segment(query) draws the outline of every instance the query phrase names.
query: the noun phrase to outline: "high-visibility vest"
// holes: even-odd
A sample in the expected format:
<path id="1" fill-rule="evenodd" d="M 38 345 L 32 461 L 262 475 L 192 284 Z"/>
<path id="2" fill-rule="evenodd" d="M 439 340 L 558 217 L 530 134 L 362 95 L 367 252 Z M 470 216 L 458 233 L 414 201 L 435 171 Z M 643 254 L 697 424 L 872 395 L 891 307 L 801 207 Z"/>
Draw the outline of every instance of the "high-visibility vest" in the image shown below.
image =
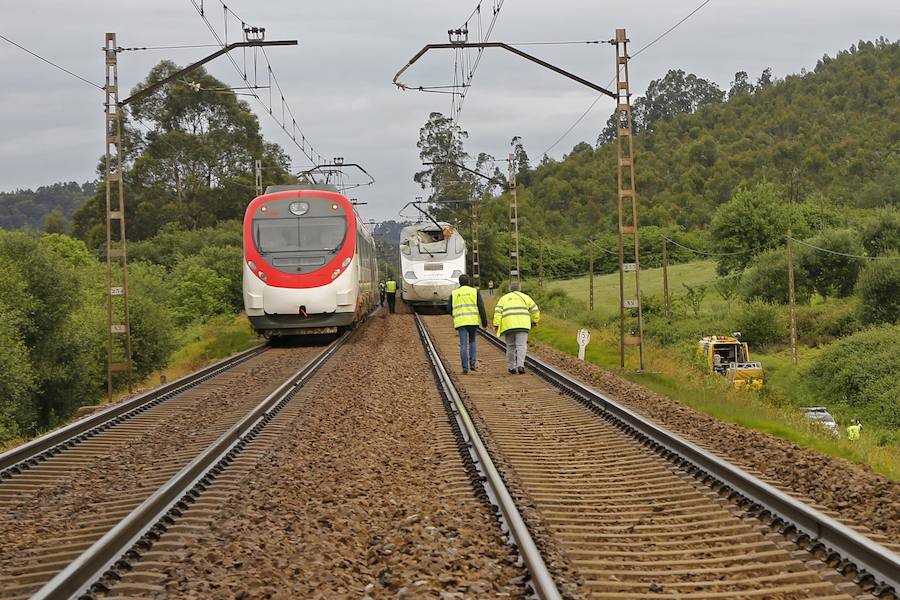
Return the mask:
<path id="1" fill-rule="evenodd" d="M 396 293 L 397 289 L 397 285 L 396 281 L 392 280 L 388 280 L 385 285 L 385 291 L 388 293 Z"/>
<path id="2" fill-rule="evenodd" d="M 480 317 L 477 304 L 477 290 L 469 286 L 462 286 L 451 291 L 453 324 L 454 328 L 459 328 L 465 326 L 478 326 L 480 323 Z"/>
<path id="3" fill-rule="evenodd" d="M 847 428 L 848 438 L 851 440 L 856 440 L 860 439 L 861 425 L 849 425 Z"/>
<path id="4" fill-rule="evenodd" d="M 537 324 L 540 319 L 540 314 L 538 306 L 528 295 L 521 292 L 510 292 L 500 298 L 495 307 L 493 323 L 498 329 L 498 335 L 502 335 L 507 331 L 513 329 L 521 329 L 530 330 L 533 324 Z"/>

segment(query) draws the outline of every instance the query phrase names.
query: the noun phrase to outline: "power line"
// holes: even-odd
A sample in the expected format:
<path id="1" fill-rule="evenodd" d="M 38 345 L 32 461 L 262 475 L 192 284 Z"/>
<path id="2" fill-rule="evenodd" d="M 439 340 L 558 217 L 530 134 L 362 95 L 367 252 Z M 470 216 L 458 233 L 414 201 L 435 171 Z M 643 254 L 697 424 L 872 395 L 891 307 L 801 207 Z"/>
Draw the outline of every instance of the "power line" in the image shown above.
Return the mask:
<path id="1" fill-rule="evenodd" d="M 628 57 L 633 60 L 637 56 L 652 46 L 670 33 L 708 4 L 712 0 L 704 0 L 701 4 L 672 26 L 632 54 Z M 559 144 L 592 110 L 602 96 L 598 96 L 567 130 L 554 143 L 541 153 L 542 155 L 546 154 Z M 607 87 L 615 80 L 614 76 Z"/>
<path id="2" fill-rule="evenodd" d="M 900 260 L 900 256 L 863 256 L 846 253 L 825 249 L 792 237 L 790 237 L 791 240 L 820 252 L 823 252 L 835 255 L 852 258 L 868 260 Z"/>
<path id="3" fill-rule="evenodd" d="M 714 253 L 691 248 L 679 243 L 668 237 L 664 236 L 664 239 L 673 244 L 683 249 L 697 254 L 714 257 L 725 256 L 731 256 L 758 252 L 767 248 L 759 247 L 732 252 L 720 253 Z"/>
<path id="4" fill-rule="evenodd" d="M 0 38 L 42 61 L 63 72 L 89 85 L 98 89 L 103 90 L 104 86 L 95 83 L 69 70 L 34 52 L 14 41 L 0 34 Z"/>
<path id="5" fill-rule="evenodd" d="M 282 120 L 277 119 L 272 102 L 271 81 L 269 87 L 269 100 L 268 104 L 254 91 L 256 86 L 250 84 L 246 62 L 246 53 L 244 59 L 244 70 L 240 66 L 230 53 L 225 54 L 242 80 L 251 88 L 249 92 L 266 111 L 281 129 L 286 133 L 293 143 L 313 164 L 320 164 L 325 162 L 325 158 L 313 148 L 300 128 L 292 111 L 284 96 L 264 49 L 262 55 L 266 63 L 266 72 L 270 79 L 274 79 L 279 90 L 282 107 Z M 207 18 L 202 3 L 198 5 L 198 0 L 189 0 L 221 48 L 227 44 L 227 23 L 229 14 L 239 21 L 242 29 L 248 24 L 220 0 L 218 0 L 223 8 L 224 30 L 225 37 L 224 41 Z M 254 65 L 254 78 L 257 74 L 256 63 L 257 53 L 255 48 L 253 55 Z M 291 130 L 288 130 L 285 112 L 291 115 Z M 300 141 L 297 140 L 297 134 L 300 134 Z"/>
<path id="6" fill-rule="evenodd" d="M 131 51 L 167 50 L 168 49 L 187 49 L 196 48 L 217 47 L 221 47 L 217 44 L 186 44 L 184 45 L 152 46 L 119 47 L 116 50 L 120 52 Z"/>

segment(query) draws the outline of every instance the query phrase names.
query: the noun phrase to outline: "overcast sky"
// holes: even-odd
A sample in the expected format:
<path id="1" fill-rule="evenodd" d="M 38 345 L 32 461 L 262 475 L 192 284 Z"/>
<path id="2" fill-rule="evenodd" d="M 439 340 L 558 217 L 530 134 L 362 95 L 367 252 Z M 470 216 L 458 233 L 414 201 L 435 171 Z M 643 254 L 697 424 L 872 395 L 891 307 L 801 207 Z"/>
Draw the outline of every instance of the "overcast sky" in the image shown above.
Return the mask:
<path id="1" fill-rule="evenodd" d="M 363 165 L 378 182 L 349 194 L 369 203 L 361 211 L 366 218 L 395 218 L 401 206 L 423 192 L 411 179 L 420 166 L 417 147 L 418 132 L 432 110 L 449 113 L 449 96 L 396 90 L 390 79 L 425 43 L 447 42 L 447 29 L 459 27 L 475 6 L 476 0 L 379 0 L 375 1 L 231 0 L 227 5 L 249 23 L 267 28 L 267 39 L 299 39 L 299 46 L 268 49 L 269 57 L 301 127 L 317 151 L 327 157 L 340 156 Z M 712 0 L 702 10 L 634 60 L 631 69 L 633 92 L 640 94 L 649 81 L 676 67 L 712 80 L 726 90 L 736 70 L 747 70 L 753 78 L 769 65 L 778 77 L 812 68 L 823 54 L 833 55 L 861 39 L 896 38 L 900 32 L 900 8 L 895 0 Z M 0 39 L 0 190 L 34 187 L 58 181 L 94 179 L 98 156 L 103 152 L 103 92 L 57 71 Z M 189 0 L 70 0 L 31 0 L 23 2 L 2 1 L 0 33 L 94 82 L 103 83 L 103 32 L 117 31 L 119 44 L 125 47 L 212 43 L 213 38 Z M 486 51 L 461 115 L 461 126 L 469 132 L 466 150 L 506 156 L 511 136 L 520 135 L 535 162 L 594 100 L 594 92 L 501 50 Z M 617 27 L 626 27 L 634 52 L 696 8 L 702 0 L 632 0 L 626 3 L 597 0 L 505 0 L 491 40 L 513 43 L 610 39 Z M 604 86 L 614 74 L 614 49 L 607 45 L 540 45 L 521 48 Z M 184 65 L 210 52 L 210 48 L 121 53 L 119 72 L 121 90 L 128 91 L 163 57 Z M 452 79 L 450 51 L 430 53 L 402 78 L 408 84 L 449 84 Z M 613 107 L 606 98 L 549 154 L 558 159 L 580 141 L 594 141 Z M 309 163 L 254 101 L 266 138 L 284 146 L 298 168 Z M 211 73 L 233 86 L 241 84 L 238 75 L 224 58 L 208 66 Z M 214 0 L 204 0 L 207 13 L 221 33 L 221 6 Z M 487 14 L 492 0 L 484 0 Z"/>

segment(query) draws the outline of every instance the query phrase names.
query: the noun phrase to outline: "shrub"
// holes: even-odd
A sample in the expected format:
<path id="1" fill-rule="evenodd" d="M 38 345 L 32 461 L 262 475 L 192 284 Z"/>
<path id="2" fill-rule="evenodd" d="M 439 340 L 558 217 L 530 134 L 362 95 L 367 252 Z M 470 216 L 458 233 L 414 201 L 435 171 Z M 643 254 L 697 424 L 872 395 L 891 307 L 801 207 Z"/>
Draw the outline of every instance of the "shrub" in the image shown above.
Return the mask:
<path id="1" fill-rule="evenodd" d="M 897 339 L 900 334 L 900 326 L 882 326 L 861 331 L 829 345 L 810 368 L 811 384 L 816 392 L 824 399 L 845 405 L 850 412 L 868 422 L 892 429 L 900 428 L 900 396 L 896 392 L 896 375 L 900 368 L 900 354 L 896 350 Z"/>
<path id="2" fill-rule="evenodd" d="M 808 240 L 808 243 L 832 252 L 822 252 L 805 245 L 796 246 L 795 278 L 798 269 L 804 271 L 812 289 L 824 297 L 831 296 L 846 297 L 852 293 L 864 260 L 846 255 L 862 255 L 864 251 L 856 233 L 851 230 L 827 230 Z"/>
<path id="3" fill-rule="evenodd" d="M 744 275 L 742 286 L 742 295 L 746 301 L 761 301 L 769 303 L 787 304 L 789 300 L 788 295 L 788 281 L 786 252 L 780 249 L 767 251 L 754 260 L 755 266 Z M 806 272 L 795 263 L 794 275 L 795 287 L 795 302 L 803 304 L 808 302 L 811 294 L 809 282 Z"/>
<path id="4" fill-rule="evenodd" d="M 760 348 L 784 340 L 787 332 L 786 324 L 782 308 L 760 301 L 754 301 L 744 306 L 736 320 L 737 330 L 741 332 L 742 340 Z"/>
<path id="5" fill-rule="evenodd" d="M 821 304 L 810 306 L 797 306 L 796 313 L 798 335 L 802 343 L 809 345 L 818 345 L 829 342 L 833 339 L 849 335 L 861 329 L 862 325 L 859 319 L 857 302 L 849 301 Z"/>
<path id="6" fill-rule="evenodd" d="M 900 252 L 900 210 L 893 208 L 886 208 L 877 211 L 874 217 L 864 223 L 861 234 L 861 241 L 869 256 L 880 256 L 892 252 Z"/>
<path id="7" fill-rule="evenodd" d="M 218 275 L 210 269 L 189 262 L 183 267 L 176 268 L 174 274 L 177 282 L 170 302 L 178 324 L 183 325 L 193 322 L 204 321 L 213 315 L 220 314 L 226 311 L 228 307 L 225 300 L 228 284 L 228 280 Z"/>
<path id="8" fill-rule="evenodd" d="M 900 319 L 900 255 L 893 255 L 897 260 L 872 260 L 863 270 L 858 280 L 856 289 L 860 299 L 860 318 L 864 324 L 895 323 Z"/>

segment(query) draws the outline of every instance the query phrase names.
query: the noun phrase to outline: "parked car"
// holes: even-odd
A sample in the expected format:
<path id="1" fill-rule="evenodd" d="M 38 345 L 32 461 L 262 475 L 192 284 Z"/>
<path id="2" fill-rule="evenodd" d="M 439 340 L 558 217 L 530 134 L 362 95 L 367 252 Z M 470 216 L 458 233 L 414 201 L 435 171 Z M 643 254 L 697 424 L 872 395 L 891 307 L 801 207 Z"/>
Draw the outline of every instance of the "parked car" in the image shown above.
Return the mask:
<path id="1" fill-rule="evenodd" d="M 801 407 L 800 409 L 807 418 L 817 423 L 826 429 L 834 435 L 838 435 L 838 427 L 834 418 L 825 407 Z"/>

